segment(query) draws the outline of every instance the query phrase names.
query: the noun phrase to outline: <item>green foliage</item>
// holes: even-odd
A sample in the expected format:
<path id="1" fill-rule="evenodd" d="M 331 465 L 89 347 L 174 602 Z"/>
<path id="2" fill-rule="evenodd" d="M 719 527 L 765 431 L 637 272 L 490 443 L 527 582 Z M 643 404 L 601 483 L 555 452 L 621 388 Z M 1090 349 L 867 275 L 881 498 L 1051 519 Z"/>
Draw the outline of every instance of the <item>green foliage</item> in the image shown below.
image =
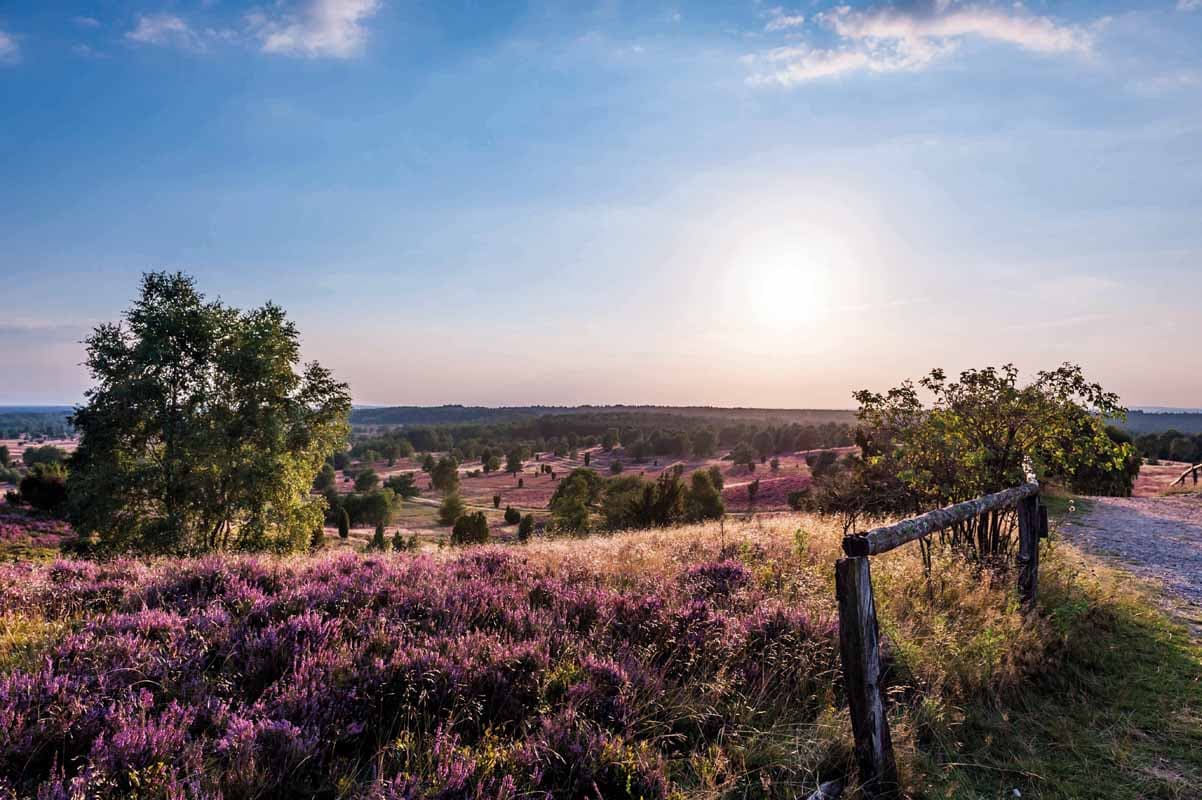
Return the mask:
<path id="1" fill-rule="evenodd" d="M 584 456 L 584 466 L 589 467 L 591 460 L 591 451 L 585 451 Z"/>
<path id="2" fill-rule="evenodd" d="M 520 448 L 511 450 L 506 457 L 506 463 L 505 467 L 506 471 L 514 475 L 521 471 L 523 467 L 523 458 L 524 454 Z"/>
<path id="3" fill-rule="evenodd" d="M 569 483 L 575 479 L 583 481 L 587 488 L 585 498 L 586 505 L 592 506 L 598 502 L 605 489 L 606 482 L 596 471 L 586 468 L 575 468 L 560 482 L 552 496 L 550 503 L 552 504 L 566 493 L 574 490 L 569 488 Z"/>
<path id="4" fill-rule="evenodd" d="M 336 488 L 337 478 L 337 474 L 332 464 L 327 462 L 322 464 L 321 468 L 313 482 L 313 489 L 318 492 L 324 494 L 328 489 Z"/>
<path id="5" fill-rule="evenodd" d="M 685 521 L 687 491 L 676 473 L 663 473 L 654 483 L 636 475 L 623 476 L 609 480 L 601 506 L 602 514 L 607 528 L 614 530 L 661 527 Z"/>
<path id="6" fill-rule="evenodd" d="M 694 453 L 700 457 L 706 458 L 712 456 L 716 450 L 717 442 L 717 438 L 713 430 L 707 427 L 699 430 L 694 433 L 692 437 L 692 445 Z"/>
<path id="7" fill-rule="evenodd" d="M 711 482 L 716 490 L 720 493 L 724 488 L 724 477 L 719 466 L 715 465 L 710 467 L 708 471 Z"/>
<path id="8" fill-rule="evenodd" d="M 354 487 L 357 492 L 369 492 L 375 489 L 379 485 L 380 481 L 376 472 L 372 468 L 368 468 L 361 471 L 355 476 Z"/>
<path id="9" fill-rule="evenodd" d="M 420 490 L 417 486 L 414 473 L 402 473 L 391 476 L 385 481 L 385 487 L 393 491 L 395 495 L 404 499 L 409 499 L 420 495 Z"/>
<path id="10" fill-rule="evenodd" d="M 428 473 L 432 473 L 436 465 L 436 462 L 432 454 L 426 453 L 422 459 L 421 466 L 422 471 Z"/>
<path id="11" fill-rule="evenodd" d="M 517 535 L 518 541 L 523 542 L 529 541 L 533 534 L 535 522 L 532 514 L 527 514 L 521 518 L 518 528 Z"/>
<path id="12" fill-rule="evenodd" d="M 1020 387 L 1015 366 L 962 371 L 958 381 L 949 381 L 942 370 L 935 369 L 918 383 L 934 398 L 929 409 L 919 400 L 917 388 L 908 381 L 882 395 L 865 390 L 856 393 L 861 423 L 857 436 L 868 461 L 883 461 L 908 486 L 919 507 L 932 508 L 988 494 L 1024 482 L 1023 458 L 1030 457 L 1042 475 L 1069 481 L 1073 475 L 1100 471 L 1121 484 L 1129 473 L 1132 445 L 1111 439 L 1102 420 L 1125 415 L 1116 395 L 1085 379 L 1079 367 L 1067 363 L 1053 371 L 1040 371 L 1031 383 Z"/>
<path id="13" fill-rule="evenodd" d="M 603 433 L 601 441 L 602 449 L 606 452 L 611 452 L 620 442 L 617 428 L 609 428 Z"/>
<path id="14" fill-rule="evenodd" d="M 435 489 L 448 494 L 458 492 L 460 481 L 458 470 L 458 462 L 449 455 L 439 460 L 431 471 L 431 480 Z"/>
<path id="15" fill-rule="evenodd" d="M 313 530 L 310 536 L 309 547 L 310 552 L 317 552 L 321 550 L 325 547 L 325 536 L 324 529 L 320 526 L 316 526 Z"/>
<path id="16" fill-rule="evenodd" d="M 760 480 L 758 478 L 747 484 L 747 491 L 749 504 L 755 504 L 760 486 Z"/>
<path id="17" fill-rule="evenodd" d="M 383 522 L 378 522 L 373 536 L 367 547 L 368 550 L 373 551 L 382 552 L 386 549 L 387 545 L 385 537 L 385 527 Z"/>
<path id="18" fill-rule="evenodd" d="M 618 475 L 622 473 L 624 468 L 623 465 L 619 460 L 616 459 L 611 462 L 610 469 L 611 474 Z"/>
<path id="19" fill-rule="evenodd" d="M 756 454 L 752 446 L 745 442 L 739 442 L 731 452 L 731 460 L 737 465 L 747 465 L 750 470 L 754 470 L 756 457 Z"/>
<path id="20" fill-rule="evenodd" d="M 202 297 L 191 278 L 181 274 L 151 273 L 143 277 L 140 295 L 120 323 L 99 325 L 87 340 L 87 365 L 96 383 L 71 419 L 81 438 L 68 483 L 70 519 L 82 536 L 96 535 L 105 549 L 181 553 L 226 549 L 291 551 L 307 548 L 312 529 L 321 523 L 325 501 L 310 494 L 311 485 L 327 454 L 339 448 L 348 433 L 349 389 L 314 362 L 298 373 L 300 334 L 278 306 L 270 304 L 245 312 Z"/>
<path id="21" fill-rule="evenodd" d="M 5 468 L 9 467 L 11 462 L 11 457 L 10 452 L 7 446 L 0 444 L 0 467 Z"/>
<path id="22" fill-rule="evenodd" d="M 445 496 L 439 508 L 437 519 L 439 524 L 445 526 L 450 526 L 454 525 L 456 520 L 464 513 L 465 507 L 458 493 L 453 491 Z"/>
<path id="23" fill-rule="evenodd" d="M 500 508 L 501 497 L 499 494 L 493 494 L 493 502 L 494 508 Z"/>
<path id="24" fill-rule="evenodd" d="M 685 502 L 686 517 L 689 521 L 696 522 L 712 519 L 721 519 L 725 514 L 725 508 L 720 489 L 714 486 L 711 472 L 707 470 L 698 470 L 691 475 L 689 489 Z"/>
<path id="25" fill-rule="evenodd" d="M 520 512 L 511 506 L 507 506 L 504 513 L 504 519 L 505 523 L 511 525 L 520 523 L 522 516 Z"/>
<path id="26" fill-rule="evenodd" d="M 779 472 L 781 464 L 779 458 L 774 457 L 769 461 L 770 469 L 774 472 Z"/>
<path id="27" fill-rule="evenodd" d="M 22 459 L 25 466 L 32 467 L 38 464 L 61 464 L 66 460 L 67 454 L 64 450 L 52 445 L 45 445 L 34 447 L 28 447 L 23 451 Z"/>
<path id="28" fill-rule="evenodd" d="M 552 520 L 552 526 L 557 532 L 584 533 L 591 528 L 589 505 L 592 488 L 590 480 L 584 473 L 591 473 L 591 470 L 574 470 L 557 488 L 549 504 Z"/>
<path id="29" fill-rule="evenodd" d="M 338 534 L 340 538 L 345 540 L 349 537 L 350 521 L 349 512 L 344 508 L 340 508 L 338 516 Z"/>
<path id="30" fill-rule="evenodd" d="M 488 522 L 483 512 L 476 512 L 471 514 L 465 514 L 459 517 L 454 523 L 450 540 L 452 545 L 466 545 L 487 543 L 490 537 Z"/>
<path id="31" fill-rule="evenodd" d="M 36 462 L 33 468 L 19 481 L 19 493 L 21 501 L 41 511 L 56 512 L 63 508 L 67 499 L 66 479 L 68 474 L 60 463 Z"/>

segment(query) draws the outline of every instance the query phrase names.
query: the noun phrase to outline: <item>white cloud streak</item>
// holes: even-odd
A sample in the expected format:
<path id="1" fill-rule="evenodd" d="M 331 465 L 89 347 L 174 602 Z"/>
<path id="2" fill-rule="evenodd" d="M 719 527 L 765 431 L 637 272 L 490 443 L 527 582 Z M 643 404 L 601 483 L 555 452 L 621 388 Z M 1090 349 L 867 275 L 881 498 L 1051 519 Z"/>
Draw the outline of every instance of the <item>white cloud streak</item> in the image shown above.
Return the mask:
<path id="1" fill-rule="evenodd" d="M 125 34 L 125 39 L 134 43 L 162 46 L 173 46 L 188 49 L 202 49 L 201 37 L 181 17 L 165 13 L 140 15 L 134 28 Z"/>
<path id="2" fill-rule="evenodd" d="M 275 13 L 256 12 L 247 17 L 248 25 L 260 41 L 262 52 L 314 58 L 324 57 L 351 58 L 361 53 L 367 40 L 366 22 L 379 10 L 381 0 L 308 0 L 298 10 Z"/>
<path id="3" fill-rule="evenodd" d="M 15 38 L 11 35 L 0 29 L 0 64 L 16 64 L 20 59 L 20 48 Z"/>
<path id="4" fill-rule="evenodd" d="M 808 81 L 855 72 L 894 72 L 923 70 L 956 50 L 962 41 L 972 38 L 1004 43 L 1041 54 L 1089 53 L 1094 42 L 1090 29 L 1060 23 L 1048 17 L 1034 15 L 1018 7 L 968 6 L 945 0 L 937 0 L 912 7 L 881 6 L 859 11 L 844 5 L 818 15 L 818 21 L 835 35 L 837 41 L 830 47 L 816 47 L 804 44 L 771 49 L 745 58 L 752 69 L 750 83 L 792 86 Z"/>
<path id="5" fill-rule="evenodd" d="M 800 14 L 789 14 L 781 7 L 775 7 L 767 10 L 768 21 L 763 29 L 767 32 L 778 32 L 785 31 L 802 26 L 805 22 L 805 16 Z"/>
<path id="6" fill-rule="evenodd" d="M 1202 0 L 1178 0 L 1176 6 L 1177 10 L 1189 12 L 1202 9 Z"/>

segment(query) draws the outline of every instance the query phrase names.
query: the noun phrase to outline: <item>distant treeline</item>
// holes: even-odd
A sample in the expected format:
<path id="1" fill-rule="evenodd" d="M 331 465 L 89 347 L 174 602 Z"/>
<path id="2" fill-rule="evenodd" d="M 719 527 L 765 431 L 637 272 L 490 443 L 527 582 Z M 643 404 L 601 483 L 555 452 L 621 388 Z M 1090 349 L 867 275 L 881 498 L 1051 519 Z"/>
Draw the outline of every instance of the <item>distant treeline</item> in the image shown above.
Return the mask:
<path id="1" fill-rule="evenodd" d="M 70 406 L 0 406 L 0 438 L 16 438 L 24 434 L 34 437 L 64 437 L 73 432 L 68 420 L 73 410 Z"/>
<path id="2" fill-rule="evenodd" d="M 385 426 L 430 426 L 471 423 L 490 424 L 562 415 L 624 414 L 628 415 L 667 414 L 679 417 L 699 418 L 712 421 L 751 421 L 816 425 L 828 422 L 854 424 L 854 410 L 723 408 L 702 406 L 684 407 L 662 406 L 530 406 L 496 407 L 445 405 L 435 407 L 407 406 L 372 408 L 355 408 L 351 415 L 351 424 L 358 427 Z"/>
<path id="3" fill-rule="evenodd" d="M 1180 461 L 1196 464 L 1202 461 L 1202 433 L 1192 434 L 1174 430 L 1170 430 L 1159 433 L 1149 433 L 1135 437 L 1134 443 L 1141 456 L 1150 459 Z"/>
<path id="4" fill-rule="evenodd" d="M 1197 435 L 1202 433 L 1202 413 L 1176 412 L 1158 412 L 1130 411 L 1125 422 L 1114 423 L 1136 436 L 1152 433 L 1157 434 L 1169 432 Z"/>
<path id="5" fill-rule="evenodd" d="M 352 456 L 392 459 L 408 456 L 415 452 L 452 451 L 460 461 L 473 460 L 495 453 L 507 453 L 516 448 L 567 455 L 574 451 L 600 444 L 607 450 L 620 446 L 635 459 L 663 456 L 678 457 L 693 454 L 708 456 L 744 443 L 762 457 L 776 453 L 851 445 L 854 441 L 852 425 L 831 421 L 811 425 L 796 422 L 746 421 L 733 417 L 657 411 L 609 410 L 601 411 L 579 411 L 491 424 L 414 425 L 374 435 L 359 435 L 352 447 Z"/>

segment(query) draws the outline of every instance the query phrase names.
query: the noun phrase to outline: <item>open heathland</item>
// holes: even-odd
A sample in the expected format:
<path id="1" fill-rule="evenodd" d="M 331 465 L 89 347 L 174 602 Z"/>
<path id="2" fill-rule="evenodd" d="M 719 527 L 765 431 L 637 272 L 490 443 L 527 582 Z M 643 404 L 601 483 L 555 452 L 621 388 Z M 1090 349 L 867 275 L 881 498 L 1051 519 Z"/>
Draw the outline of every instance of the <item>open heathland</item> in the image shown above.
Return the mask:
<path id="1" fill-rule="evenodd" d="M 855 775 L 838 658 L 832 570 L 841 530 L 831 519 L 791 515 L 584 539 L 537 540 L 530 545 L 368 556 L 348 552 L 293 558 L 247 557 L 6 565 L 0 572 L 0 792 L 21 796 L 258 797 L 804 797 L 822 781 Z M 1180 630 L 1152 609 L 1131 582 L 1055 543 L 1044 556 L 1039 610 L 1027 617 L 1015 601 L 1012 578 L 938 558 L 928 583 L 915 547 L 876 559 L 873 566 L 885 640 L 890 717 L 906 789 L 912 796 L 1141 797 L 1186 798 L 1202 777 L 1202 657 Z"/>

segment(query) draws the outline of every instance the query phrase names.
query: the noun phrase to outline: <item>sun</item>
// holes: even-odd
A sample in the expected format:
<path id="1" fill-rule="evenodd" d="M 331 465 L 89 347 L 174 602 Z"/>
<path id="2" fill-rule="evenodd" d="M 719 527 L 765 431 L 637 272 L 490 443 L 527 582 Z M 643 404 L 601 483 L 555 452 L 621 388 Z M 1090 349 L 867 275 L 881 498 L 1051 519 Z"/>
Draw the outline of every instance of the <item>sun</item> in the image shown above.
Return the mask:
<path id="1" fill-rule="evenodd" d="M 776 330 L 788 330 L 806 326 L 824 311 L 828 298 L 826 268 L 800 254 L 793 256 L 783 254 L 774 259 L 748 265 L 744 273 L 748 298 L 748 310 L 751 317 L 758 325 Z"/>

